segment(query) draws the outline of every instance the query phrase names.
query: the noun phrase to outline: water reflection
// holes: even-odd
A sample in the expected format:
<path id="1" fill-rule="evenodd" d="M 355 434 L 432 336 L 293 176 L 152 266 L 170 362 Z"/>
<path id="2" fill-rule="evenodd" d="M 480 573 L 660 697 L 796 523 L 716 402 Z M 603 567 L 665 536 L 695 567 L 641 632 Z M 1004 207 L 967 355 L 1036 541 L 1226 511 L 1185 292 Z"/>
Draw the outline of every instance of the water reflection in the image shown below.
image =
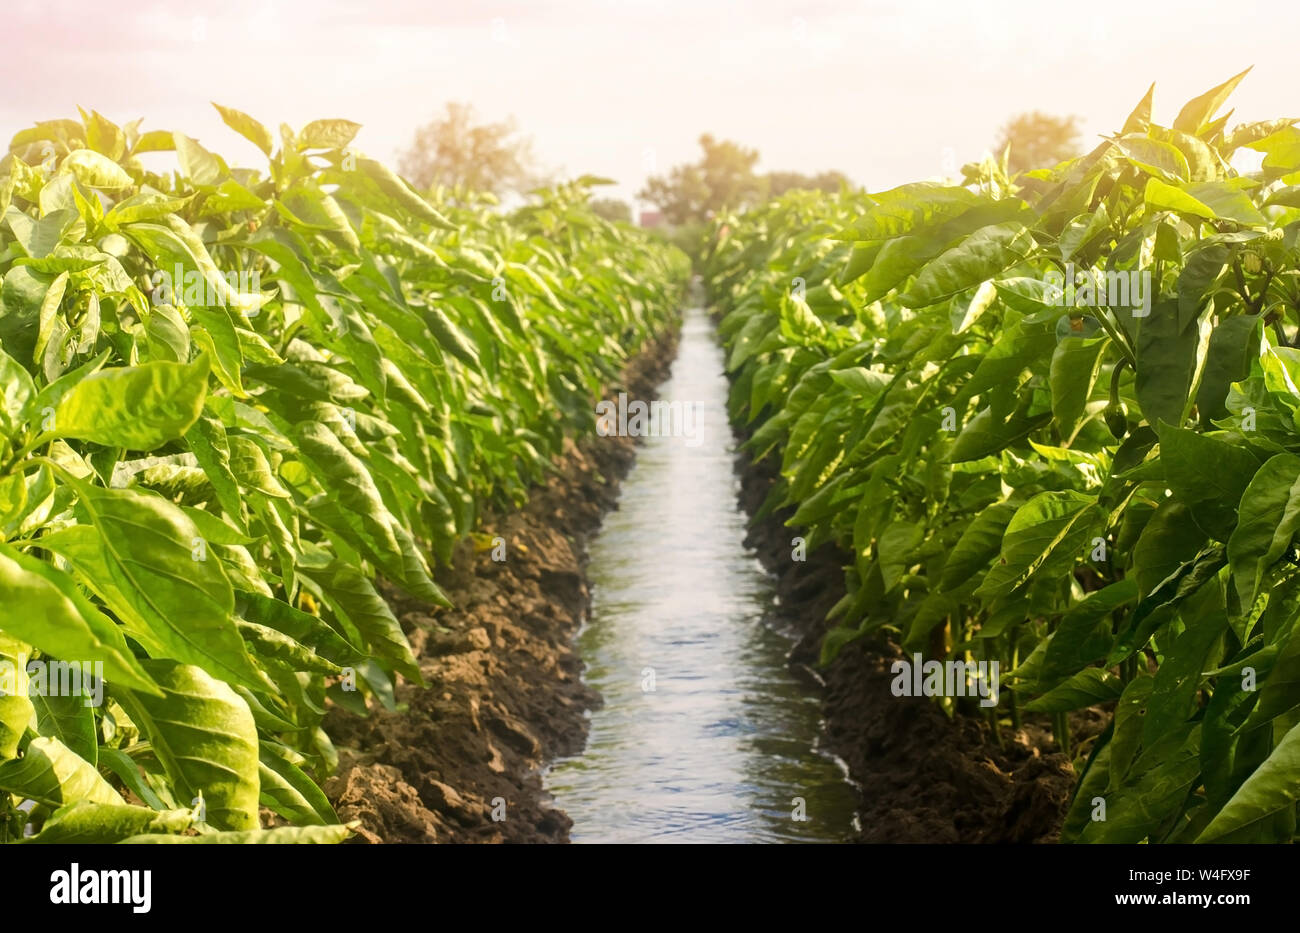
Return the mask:
<path id="1" fill-rule="evenodd" d="M 578 638 L 588 681 L 604 695 L 604 706 L 592 714 L 589 742 L 582 755 L 557 762 L 546 777 L 549 790 L 573 820 L 573 842 L 763 842 L 842 839 L 851 829 L 855 795 L 835 761 L 819 753 L 819 699 L 784 666 L 789 643 L 764 622 L 774 597 L 769 579 L 744 544 L 745 518 L 738 508 L 738 481 L 733 472 L 734 442 L 726 421 L 723 358 L 703 310 L 688 311 L 672 377 L 661 389 L 662 400 L 698 403 L 697 444 L 674 436 L 648 437 L 621 491 L 619 510 L 610 514 L 591 549 L 592 618 Z M 803 798 L 807 820 L 794 821 L 795 798 Z"/>

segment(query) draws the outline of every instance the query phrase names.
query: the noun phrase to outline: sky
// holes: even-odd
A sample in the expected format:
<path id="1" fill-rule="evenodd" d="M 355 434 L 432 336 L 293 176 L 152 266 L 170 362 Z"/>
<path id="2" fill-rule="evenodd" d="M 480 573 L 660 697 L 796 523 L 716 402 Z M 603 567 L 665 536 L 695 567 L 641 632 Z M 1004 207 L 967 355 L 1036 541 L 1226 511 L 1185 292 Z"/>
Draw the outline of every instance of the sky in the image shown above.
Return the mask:
<path id="1" fill-rule="evenodd" d="M 699 157 L 698 138 L 705 131 L 759 150 L 759 170 L 840 171 L 872 191 L 946 174 L 985 153 L 1011 115 L 1030 110 L 1080 117 L 1085 144 L 1117 129 L 1152 81 L 1156 82 L 1155 117 L 1168 124 L 1185 101 L 1252 64 L 1254 69 L 1234 95 L 1235 122 L 1300 115 L 1300 62 L 1293 43 L 1300 32 L 1300 3 L 1217 0 L 1097 0 L 1059 5 L 1047 0 L 989 0 L 985 2 L 709 0 L 370 0 L 230 0 L 222 4 L 10 0 L 5 9 L 5 54 L 0 57 L 0 137 L 43 119 L 76 118 L 78 105 L 121 123 L 144 116 L 144 127 L 183 131 L 238 165 L 262 165 L 261 153 L 222 124 L 210 101 L 244 110 L 271 127 L 339 116 L 364 124 L 355 148 L 392 164 L 415 130 L 453 100 L 470 102 L 485 121 L 512 118 L 529 137 L 542 167 L 565 177 L 591 172 L 619 180 L 604 193 L 632 201 L 647 176 Z"/>

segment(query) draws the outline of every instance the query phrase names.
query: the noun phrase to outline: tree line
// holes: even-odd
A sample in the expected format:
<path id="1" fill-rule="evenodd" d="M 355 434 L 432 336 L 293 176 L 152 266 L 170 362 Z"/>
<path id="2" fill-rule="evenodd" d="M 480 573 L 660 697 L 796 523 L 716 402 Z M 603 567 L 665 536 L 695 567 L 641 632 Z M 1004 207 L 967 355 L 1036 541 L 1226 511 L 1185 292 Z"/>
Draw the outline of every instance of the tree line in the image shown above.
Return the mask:
<path id="1" fill-rule="evenodd" d="M 402 173 L 422 191 L 440 187 L 454 200 L 475 200 L 486 194 L 495 198 L 524 194 L 553 180 L 539 165 L 530 138 L 520 133 L 514 120 L 483 122 L 468 103 L 448 102 L 442 112 L 416 131 L 410 145 L 400 155 L 398 165 Z M 692 232 L 722 210 L 748 208 L 795 189 L 814 189 L 832 192 L 857 186 L 844 172 L 829 169 L 813 174 L 785 170 L 758 172 L 759 150 L 703 133 L 699 138 L 701 157 L 647 178 L 636 198 L 657 208 L 667 226 L 679 233 L 673 238 L 689 240 Z M 1016 115 L 1000 131 L 993 149 L 1013 173 L 1055 164 L 1077 154 L 1080 130 L 1078 117 L 1059 117 L 1035 111 Z M 593 199 L 594 210 L 610 220 L 632 222 L 632 206 L 614 198 Z"/>

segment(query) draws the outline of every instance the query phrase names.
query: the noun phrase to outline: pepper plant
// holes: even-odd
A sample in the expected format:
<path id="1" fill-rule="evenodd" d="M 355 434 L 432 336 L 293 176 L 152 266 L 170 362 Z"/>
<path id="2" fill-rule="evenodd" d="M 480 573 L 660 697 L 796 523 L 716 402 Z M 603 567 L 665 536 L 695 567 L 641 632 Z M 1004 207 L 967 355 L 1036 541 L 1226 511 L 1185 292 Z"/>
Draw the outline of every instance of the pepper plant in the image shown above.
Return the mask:
<path id="1" fill-rule="evenodd" d="M 995 731 L 1032 712 L 1051 715 L 1060 745 L 1074 755 L 1079 780 L 1061 838 L 1081 842 L 1292 841 L 1300 786 L 1300 561 L 1294 545 L 1300 514 L 1300 131 L 1289 118 L 1229 127 L 1222 107 L 1243 73 L 1184 105 L 1170 126 L 1153 123 L 1151 90 L 1115 133 L 1082 157 L 1014 176 L 994 157 L 964 168 L 962 183 L 921 182 L 877 194 L 796 192 L 755 211 L 718 218 L 705 270 L 732 373 L 731 415 L 751 430 L 750 453 L 780 459 L 780 478 L 763 509 L 790 508 L 809 549 L 828 542 L 847 554 L 846 590 L 823 642 L 824 661 L 868 632 L 887 631 L 908 655 L 999 663 L 1005 688 L 989 717 Z M 1071 750 L 1068 713 L 1090 707 L 1108 710 L 1105 732 Z"/>
<path id="2" fill-rule="evenodd" d="M 348 835 L 317 784 L 338 762 L 321 722 L 331 702 L 364 713 L 372 702 L 392 706 L 395 677 L 423 682 L 405 635 L 374 584 L 377 574 L 428 603 L 447 605 L 432 571 L 489 510 L 519 505 L 570 436 L 592 430 L 594 403 L 631 354 L 671 323 L 688 267 L 683 254 L 600 218 L 586 204 L 595 177 L 553 187 L 509 214 L 469 198 L 445 205 L 351 148 L 358 124 L 327 119 L 275 134 L 241 111 L 218 106 L 224 122 L 263 151 L 263 168 L 238 168 L 184 134 L 116 125 L 95 112 L 18 132 L 0 170 L 0 620 L 0 841 L 336 841 Z M 260 808 L 272 809 L 284 826 L 263 829 Z"/>

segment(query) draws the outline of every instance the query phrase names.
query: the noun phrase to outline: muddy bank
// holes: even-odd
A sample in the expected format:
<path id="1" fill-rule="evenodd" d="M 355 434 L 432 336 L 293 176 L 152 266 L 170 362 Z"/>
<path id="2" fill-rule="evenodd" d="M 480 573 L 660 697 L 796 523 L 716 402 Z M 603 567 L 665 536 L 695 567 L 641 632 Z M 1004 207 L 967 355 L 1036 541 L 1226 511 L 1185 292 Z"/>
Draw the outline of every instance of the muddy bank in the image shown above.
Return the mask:
<path id="1" fill-rule="evenodd" d="M 567 842 L 571 820 L 549 804 L 537 769 L 548 760 L 580 751 L 586 739 L 585 710 L 599 704 L 599 697 L 583 684 L 572 640 L 591 602 L 583 571 L 586 542 L 616 501 L 618 484 L 635 458 L 635 440 L 623 437 L 599 437 L 568 445 L 553 474 L 520 511 L 488 519 L 480 531 L 505 540 L 506 561 L 493 561 L 491 549 L 477 551 L 471 541 L 462 541 L 451 566 L 436 575 L 456 608 L 438 609 L 387 588 L 383 592 L 407 632 L 428 688 L 400 685 L 396 695 L 405 712 L 377 712 L 363 720 L 340 710 L 332 710 L 324 725 L 340 749 L 340 769 L 324 786 L 342 821 L 361 820 L 360 840 L 371 842 Z M 611 394 L 621 390 L 636 398 L 653 399 L 676 354 L 676 332 L 664 336 L 635 359 Z"/>
<path id="2" fill-rule="evenodd" d="M 854 841 L 870 843 L 1031 843 L 1056 841 L 1074 782 L 1073 770 L 1041 724 L 1027 718 L 1018 733 L 1004 729 L 1001 749 L 983 721 L 962 715 L 950 720 L 931 699 L 895 697 L 890 690 L 890 661 L 902 656 L 897 646 L 883 637 L 850 643 L 827 669 L 817 668 L 821 637 L 826 628 L 825 614 L 844 594 L 843 568 L 851 559 L 828 545 L 808 555 L 805 562 L 792 561 L 791 539 L 798 531 L 783 525 L 794 511 L 786 508 L 752 525 L 746 542 L 777 577 L 777 590 L 785 620 L 801 637 L 791 653 L 791 663 L 814 668 L 825 681 L 824 715 L 830 748 L 847 762 L 854 780 L 861 786 L 860 832 Z M 757 513 L 773 482 L 780 462 L 773 455 L 756 465 L 741 453 L 736 462 L 742 485 L 742 505 L 750 515 Z M 1073 719 L 1075 742 L 1102 730 L 1101 715 L 1086 711 Z"/>

